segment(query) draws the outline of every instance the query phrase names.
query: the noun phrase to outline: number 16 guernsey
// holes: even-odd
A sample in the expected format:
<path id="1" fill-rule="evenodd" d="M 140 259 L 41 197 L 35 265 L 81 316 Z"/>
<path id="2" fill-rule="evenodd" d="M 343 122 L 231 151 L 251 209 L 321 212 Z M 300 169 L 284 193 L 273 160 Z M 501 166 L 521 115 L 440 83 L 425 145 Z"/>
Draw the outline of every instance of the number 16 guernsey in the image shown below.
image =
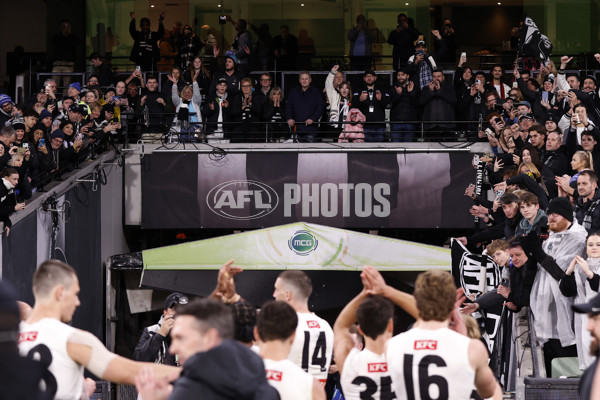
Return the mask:
<path id="1" fill-rule="evenodd" d="M 470 339 L 447 328 L 433 330 L 414 328 L 406 332 L 393 337 L 388 343 L 386 356 L 394 390 L 398 399 L 417 400 L 437 399 L 442 400 L 460 400 L 469 399 L 474 386 L 475 373 L 469 361 L 468 351 Z"/>

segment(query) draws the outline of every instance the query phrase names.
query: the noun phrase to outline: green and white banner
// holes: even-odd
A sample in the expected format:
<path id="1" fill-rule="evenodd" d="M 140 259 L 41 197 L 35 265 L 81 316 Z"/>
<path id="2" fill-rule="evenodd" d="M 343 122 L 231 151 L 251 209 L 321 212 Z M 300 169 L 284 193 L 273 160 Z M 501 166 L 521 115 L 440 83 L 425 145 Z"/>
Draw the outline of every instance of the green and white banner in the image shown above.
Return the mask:
<path id="1" fill-rule="evenodd" d="M 172 270 L 217 270 L 228 260 L 235 259 L 235 264 L 247 270 L 279 270 L 288 269 L 350 271 L 360 270 L 364 265 L 372 265 L 380 270 L 393 271 L 421 271 L 433 269 L 451 269 L 450 249 L 393 239 L 314 224 L 299 222 L 290 224 L 187 243 L 143 251 L 144 269 L 149 271 Z"/>

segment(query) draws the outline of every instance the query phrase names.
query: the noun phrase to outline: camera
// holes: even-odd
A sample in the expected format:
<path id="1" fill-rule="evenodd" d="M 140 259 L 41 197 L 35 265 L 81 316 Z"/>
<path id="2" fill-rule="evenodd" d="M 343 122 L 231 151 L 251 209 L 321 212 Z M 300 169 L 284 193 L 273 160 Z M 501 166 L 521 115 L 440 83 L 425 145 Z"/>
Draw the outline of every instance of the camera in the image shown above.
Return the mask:
<path id="1" fill-rule="evenodd" d="M 220 15 L 219 18 L 219 24 L 223 25 L 226 24 L 227 21 L 226 16 L 222 15 Z"/>

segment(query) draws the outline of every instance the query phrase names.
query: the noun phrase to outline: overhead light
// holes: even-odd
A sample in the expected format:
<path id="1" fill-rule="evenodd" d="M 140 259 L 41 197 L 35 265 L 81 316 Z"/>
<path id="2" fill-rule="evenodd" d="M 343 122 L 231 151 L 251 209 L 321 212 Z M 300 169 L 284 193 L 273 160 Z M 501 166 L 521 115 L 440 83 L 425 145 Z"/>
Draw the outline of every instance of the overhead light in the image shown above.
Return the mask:
<path id="1" fill-rule="evenodd" d="M 304 3 L 301 3 L 300 6 L 303 7 L 304 7 Z"/>
<path id="2" fill-rule="evenodd" d="M 499 5 L 501 5 L 501 2 L 496 3 Z"/>
<path id="3" fill-rule="evenodd" d="M 151 4 L 151 8 L 154 8 L 156 6 L 152 5 Z"/>
<path id="4" fill-rule="evenodd" d="M 221 6 L 219 3 L 218 7 L 220 8 Z"/>
<path id="5" fill-rule="evenodd" d="M 405 3 L 406 6 L 410 5 L 408 4 L 410 3 Z"/>

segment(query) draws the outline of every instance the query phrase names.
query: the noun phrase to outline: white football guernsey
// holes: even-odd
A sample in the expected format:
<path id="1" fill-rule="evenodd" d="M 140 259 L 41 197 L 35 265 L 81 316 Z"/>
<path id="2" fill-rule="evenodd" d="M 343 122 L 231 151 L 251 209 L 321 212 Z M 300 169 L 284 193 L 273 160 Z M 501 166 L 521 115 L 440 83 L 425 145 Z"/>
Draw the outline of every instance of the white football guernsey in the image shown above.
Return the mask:
<path id="1" fill-rule="evenodd" d="M 76 329 L 55 319 L 49 318 L 45 318 L 31 325 L 21 321 L 20 327 L 19 340 L 19 350 L 22 356 L 27 356 L 29 352 L 38 353 L 39 357 L 43 352 L 44 348 L 50 350 L 51 360 L 49 370 L 55 378 L 57 382 L 56 400 L 80 400 L 82 396 L 84 385 L 83 366 L 76 363 L 70 358 L 67 352 L 67 340 Z"/>
<path id="2" fill-rule="evenodd" d="M 414 328 L 406 332 L 393 337 L 388 343 L 386 356 L 394 390 L 398 399 L 415 400 L 435 399 L 460 400 L 469 399 L 474 387 L 475 372 L 469 363 L 468 350 L 470 339 L 447 328 L 432 330 Z"/>
<path id="3" fill-rule="evenodd" d="M 331 327 L 328 322 L 313 313 L 297 313 L 298 317 L 298 323 L 295 336 L 290 353 L 288 358 L 305 371 L 324 383 L 326 380 L 329 367 L 332 359 L 333 347 L 333 332 Z"/>
<path id="4" fill-rule="evenodd" d="M 265 370 L 267 379 L 270 385 L 274 387 L 279 392 L 281 400 L 312 400 L 312 393 L 314 377 L 303 370 L 288 359 L 277 361 L 268 359 L 264 359 Z"/>
<path id="5" fill-rule="evenodd" d="M 341 378 L 341 384 L 345 400 L 360 400 L 366 398 L 377 400 L 390 400 L 395 398 L 390 375 L 386 359 L 385 354 L 379 355 L 365 348 L 361 352 L 358 348 L 353 348 L 348 355 L 344 363 Z"/>

